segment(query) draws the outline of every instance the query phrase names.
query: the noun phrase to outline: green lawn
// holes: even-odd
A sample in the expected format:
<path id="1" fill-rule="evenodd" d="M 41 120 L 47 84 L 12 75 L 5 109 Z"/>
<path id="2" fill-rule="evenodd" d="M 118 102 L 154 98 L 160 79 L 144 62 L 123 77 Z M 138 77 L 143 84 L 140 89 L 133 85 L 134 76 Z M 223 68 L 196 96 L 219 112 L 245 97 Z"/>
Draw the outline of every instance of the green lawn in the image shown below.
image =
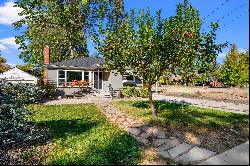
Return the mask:
<path id="1" fill-rule="evenodd" d="M 149 103 L 146 101 L 117 101 L 112 103 L 117 107 L 123 112 L 156 126 L 160 127 L 168 132 L 172 136 L 181 137 L 184 141 L 195 144 L 200 145 L 209 149 L 214 150 L 220 152 L 233 147 L 248 140 L 249 134 L 249 120 L 247 115 L 238 114 L 232 113 L 209 109 L 202 108 L 191 106 L 186 106 L 174 103 L 170 103 L 161 101 L 155 101 L 155 107 L 158 112 L 158 121 L 154 121 L 151 119 L 151 115 L 149 107 Z"/>
<path id="2" fill-rule="evenodd" d="M 141 157 L 140 146 L 136 140 L 120 129 L 106 120 L 99 110 L 93 104 L 81 104 L 77 105 L 56 105 L 52 106 L 36 105 L 28 106 L 36 112 L 29 119 L 42 128 L 46 127 L 50 129 L 51 135 L 52 147 L 47 158 L 41 163 L 46 164 L 95 164 L 137 164 Z"/>

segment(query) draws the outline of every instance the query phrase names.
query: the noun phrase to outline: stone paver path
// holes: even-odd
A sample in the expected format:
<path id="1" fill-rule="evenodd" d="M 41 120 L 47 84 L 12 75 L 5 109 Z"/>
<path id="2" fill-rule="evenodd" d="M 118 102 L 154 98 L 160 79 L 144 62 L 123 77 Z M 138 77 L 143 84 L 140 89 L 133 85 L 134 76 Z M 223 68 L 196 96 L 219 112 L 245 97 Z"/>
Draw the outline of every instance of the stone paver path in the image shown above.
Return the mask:
<path id="1" fill-rule="evenodd" d="M 166 159 L 171 159 L 179 163 L 186 164 L 195 164 L 208 158 L 215 155 L 217 153 L 202 148 L 196 147 L 192 145 L 182 142 L 176 138 L 170 136 L 166 133 L 160 130 L 131 117 L 117 110 L 111 103 L 107 102 L 100 102 L 97 104 L 102 111 L 103 111 L 104 115 L 114 123 L 118 125 L 121 128 L 125 130 L 132 136 L 145 145 L 148 146 L 154 147 L 159 154 L 161 158 Z"/>
<path id="2" fill-rule="evenodd" d="M 162 100 L 166 101 L 175 102 L 177 103 L 197 106 L 205 108 L 210 108 L 218 110 L 220 110 L 237 113 L 246 114 L 248 115 L 249 113 L 249 105 L 245 104 L 238 104 L 225 102 L 213 101 L 197 99 L 181 97 L 167 96 L 154 94 L 153 96 L 155 100 Z"/>

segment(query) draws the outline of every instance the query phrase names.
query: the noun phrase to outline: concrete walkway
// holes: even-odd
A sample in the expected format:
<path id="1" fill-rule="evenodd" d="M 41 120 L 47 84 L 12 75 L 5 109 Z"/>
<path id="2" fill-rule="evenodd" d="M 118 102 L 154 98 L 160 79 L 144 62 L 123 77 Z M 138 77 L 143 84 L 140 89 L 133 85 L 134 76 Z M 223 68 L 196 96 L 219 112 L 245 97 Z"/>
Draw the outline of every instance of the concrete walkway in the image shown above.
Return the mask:
<path id="1" fill-rule="evenodd" d="M 202 162 L 197 165 L 249 165 L 249 141 L 247 141 L 247 142 L 236 147 L 232 149 L 220 154 L 215 156 L 208 159 L 203 162 Z"/>
<path id="2" fill-rule="evenodd" d="M 220 110 L 230 112 L 245 114 L 249 115 L 249 105 L 245 104 L 237 104 L 225 102 L 213 101 L 206 100 L 196 99 L 181 97 L 167 96 L 154 94 L 153 96 L 155 100 L 162 100 L 172 102 L 176 102 L 182 104 L 192 105 L 201 107 L 206 108 L 211 108 L 216 110 Z"/>

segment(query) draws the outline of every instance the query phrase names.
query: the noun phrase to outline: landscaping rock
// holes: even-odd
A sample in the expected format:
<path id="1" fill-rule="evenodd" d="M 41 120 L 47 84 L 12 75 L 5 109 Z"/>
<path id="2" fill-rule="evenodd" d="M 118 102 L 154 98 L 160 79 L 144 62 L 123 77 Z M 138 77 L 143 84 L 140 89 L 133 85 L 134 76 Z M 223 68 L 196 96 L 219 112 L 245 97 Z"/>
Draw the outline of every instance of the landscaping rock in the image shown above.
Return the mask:
<path id="1" fill-rule="evenodd" d="M 178 156 L 187 152 L 192 148 L 192 146 L 188 144 L 184 143 L 181 144 L 169 150 L 168 151 L 171 157 L 174 158 L 178 157 Z"/>
<path id="2" fill-rule="evenodd" d="M 198 162 L 198 161 L 206 159 L 216 154 L 217 153 L 208 150 L 197 147 L 193 147 L 195 148 L 192 148 L 189 152 L 182 155 L 176 160 L 180 161 L 180 162 L 185 165 L 190 164 L 192 164 L 194 162 Z"/>

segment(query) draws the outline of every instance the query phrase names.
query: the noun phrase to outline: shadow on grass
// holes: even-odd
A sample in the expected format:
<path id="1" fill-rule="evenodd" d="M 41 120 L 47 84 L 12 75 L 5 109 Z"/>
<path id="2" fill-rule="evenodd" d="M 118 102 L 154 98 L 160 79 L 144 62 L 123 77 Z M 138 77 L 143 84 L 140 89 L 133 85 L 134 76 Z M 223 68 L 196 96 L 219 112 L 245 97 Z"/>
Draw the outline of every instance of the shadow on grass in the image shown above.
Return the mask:
<path id="1" fill-rule="evenodd" d="M 94 122 L 90 121 L 83 121 L 85 120 L 78 118 L 80 119 L 64 120 L 61 119 L 59 120 L 44 121 L 38 122 L 36 124 L 37 126 L 42 128 L 43 127 L 50 129 L 51 135 L 51 139 L 60 138 L 62 138 L 69 135 L 76 135 L 84 133 L 99 125 L 99 122 L 95 121 Z"/>
<path id="2" fill-rule="evenodd" d="M 168 109 L 174 111 L 178 111 L 179 109 L 183 109 L 189 107 L 186 105 L 182 105 L 180 104 L 167 102 L 163 101 L 155 100 L 154 103 L 155 109 L 158 110 L 163 110 Z M 133 106 L 139 108 L 147 109 L 150 108 L 149 102 L 147 101 L 140 101 L 133 103 Z"/>
<path id="3" fill-rule="evenodd" d="M 65 154 L 64 156 L 58 157 L 48 163 L 48 164 L 57 165 L 133 165 L 137 164 L 141 157 L 140 149 L 137 141 L 136 141 L 130 136 L 126 134 L 121 135 L 121 134 L 116 133 L 118 134 L 113 135 L 110 139 L 105 141 L 104 145 L 100 140 L 96 140 L 96 142 L 92 144 L 91 144 L 86 148 L 84 153 L 80 153 L 74 152 L 70 154 Z"/>

